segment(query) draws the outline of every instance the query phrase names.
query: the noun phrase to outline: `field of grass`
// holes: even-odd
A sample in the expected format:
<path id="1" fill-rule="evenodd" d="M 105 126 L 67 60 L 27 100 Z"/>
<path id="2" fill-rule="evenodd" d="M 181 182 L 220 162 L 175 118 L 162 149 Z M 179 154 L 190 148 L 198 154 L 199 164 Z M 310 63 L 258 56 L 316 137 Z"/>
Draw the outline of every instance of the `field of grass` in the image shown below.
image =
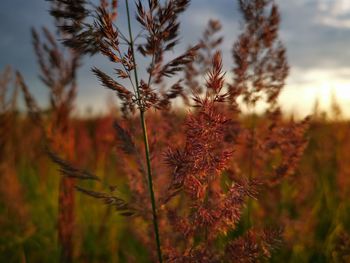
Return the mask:
<path id="1" fill-rule="evenodd" d="M 118 1 L 101 0 L 98 6 L 84 1 L 52 0 L 50 12 L 58 29 L 55 35 L 44 28 L 41 32 L 32 31 L 33 44 L 40 71 L 40 77 L 49 92 L 49 108 L 41 109 L 21 72 L 13 73 L 9 67 L 0 75 L 0 262 L 167 262 L 171 263 L 274 262 L 350 262 L 350 122 L 342 118 L 341 110 L 334 100 L 331 113 L 319 113 L 316 106 L 314 113 L 304 119 L 296 119 L 283 113 L 277 101 L 289 72 L 286 51 L 278 36 L 280 16 L 276 2 L 260 0 L 238 0 L 243 20 L 242 31 L 232 49 L 232 68 L 224 69 L 220 46 L 223 40 L 220 36 L 221 23 L 211 19 L 199 42 L 176 56 L 173 52 L 179 41 L 180 16 L 190 4 L 188 0 L 136 2 L 136 21 L 132 21 L 129 0 L 125 0 L 128 28 L 124 35 L 116 24 Z M 107 57 L 113 64 L 113 76 L 95 67 L 91 68 L 102 86 L 111 90 L 120 99 L 107 113 L 98 117 L 76 117 L 74 111 L 78 86 L 76 77 L 84 58 L 97 54 Z M 19 111 L 16 104 L 20 93 L 24 99 L 26 112 Z M 130 25 L 137 22 L 142 34 L 135 35 Z M 140 57 L 149 61 L 149 65 L 138 64 Z M 265 105 L 265 111 L 256 111 L 260 105 Z M 139 76 L 141 71 L 147 72 L 147 77 Z M 180 106 L 173 108 L 175 99 Z M 229 70 L 233 79 L 226 77 Z"/>
<path id="2" fill-rule="evenodd" d="M 350 182 L 350 158 L 348 151 L 350 144 L 350 123 L 345 121 L 331 122 L 320 118 L 312 121 L 306 136 L 309 142 L 296 172 L 271 192 L 262 192 L 252 204 L 253 225 L 283 228 L 283 239 L 272 254 L 271 262 L 347 262 L 350 258 L 350 212 L 349 190 Z M 12 122 L 16 123 L 15 128 L 10 137 L 13 144 L 8 157 L 12 161 L 4 164 L 6 173 L 1 175 L 1 217 L 0 262 L 59 262 L 59 247 L 57 241 L 57 213 L 58 187 L 61 176 L 57 166 L 50 161 L 40 146 L 40 138 L 38 130 L 30 124 L 29 120 L 14 116 Z M 149 253 L 138 236 L 134 234 L 134 228 L 142 228 L 142 223 L 119 215 L 113 209 L 90 197 L 77 192 L 75 205 L 74 248 L 74 262 L 150 262 Z M 120 155 L 113 146 L 115 142 L 113 138 L 112 117 L 108 116 L 95 119 L 74 121 L 74 132 L 80 139 L 76 151 L 80 166 L 88 169 L 100 177 L 105 185 L 117 185 L 119 191 L 128 198 L 128 190 Z M 233 235 L 240 235 L 247 223 L 244 215 Z M 105 188 L 93 183 L 87 182 L 82 184 L 90 189 L 98 190 Z M 30 131 L 23 137 L 22 130 Z"/>

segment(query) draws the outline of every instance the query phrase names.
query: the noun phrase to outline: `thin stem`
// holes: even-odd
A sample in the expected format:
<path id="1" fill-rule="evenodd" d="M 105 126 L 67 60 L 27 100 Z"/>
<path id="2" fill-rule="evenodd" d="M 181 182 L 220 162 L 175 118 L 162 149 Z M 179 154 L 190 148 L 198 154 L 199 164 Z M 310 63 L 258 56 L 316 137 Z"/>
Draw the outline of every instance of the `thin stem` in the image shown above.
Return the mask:
<path id="1" fill-rule="evenodd" d="M 249 169 L 248 173 L 248 177 L 249 181 L 253 179 L 254 173 L 255 156 L 256 132 L 255 112 L 255 106 L 253 105 L 250 111 L 251 111 L 251 120 L 250 127 L 251 135 L 250 148 L 249 165 L 248 169 Z M 248 198 L 247 213 L 247 227 L 250 228 L 252 224 L 251 214 L 252 206 L 252 198 Z"/>
<path id="2" fill-rule="evenodd" d="M 148 141 L 146 124 L 144 116 L 144 111 L 141 110 L 140 113 L 141 121 L 143 132 L 143 136 L 146 155 L 147 167 L 149 185 L 149 189 L 150 193 L 152 206 L 153 222 L 155 235 L 156 239 L 157 249 L 158 258 L 160 263 L 162 262 L 162 254 L 161 250 L 159 232 L 157 215 L 156 208 L 155 198 L 153 188 L 153 184 L 151 166 L 149 150 L 149 145 Z"/>
<path id="3" fill-rule="evenodd" d="M 121 63 L 124 69 L 124 70 L 128 76 L 129 79 L 133 89 L 134 93 L 136 93 L 136 89 L 131 76 L 129 71 L 127 70 L 126 66 L 122 63 Z M 122 55 L 119 49 L 117 51 L 120 57 L 122 57 Z M 129 43 L 126 44 L 129 45 Z"/>
<path id="4" fill-rule="evenodd" d="M 142 129 L 143 133 L 143 140 L 145 149 L 146 157 L 147 168 L 148 178 L 148 183 L 151 201 L 153 218 L 153 223 L 156 240 L 157 250 L 158 259 L 160 263 L 162 263 L 162 255 L 160 242 L 158 222 L 157 215 L 155 197 L 153 187 L 152 169 L 151 168 L 150 153 L 147 132 L 147 128 L 144 114 L 145 114 L 144 110 L 141 104 L 140 97 L 139 83 L 137 70 L 135 56 L 134 47 L 134 43 L 131 26 L 130 12 L 129 9 L 128 0 L 125 0 L 126 6 L 127 15 L 128 23 L 128 28 L 130 40 L 130 46 L 135 67 L 134 70 L 134 74 L 138 100 L 140 112 L 140 116 Z"/>

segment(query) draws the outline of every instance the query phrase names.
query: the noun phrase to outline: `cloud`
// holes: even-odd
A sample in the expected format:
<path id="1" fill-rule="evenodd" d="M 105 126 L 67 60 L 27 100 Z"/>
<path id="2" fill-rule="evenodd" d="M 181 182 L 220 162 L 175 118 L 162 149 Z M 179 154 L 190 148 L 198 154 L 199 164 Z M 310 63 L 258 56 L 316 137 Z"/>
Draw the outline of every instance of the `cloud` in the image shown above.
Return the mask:
<path id="1" fill-rule="evenodd" d="M 294 68 L 291 73 L 291 76 L 288 80 L 287 84 L 282 93 L 279 101 L 280 103 L 286 111 L 291 112 L 304 116 L 312 113 L 316 101 L 318 101 L 320 109 L 326 111 L 330 108 L 332 101 L 332 97 L 335 97 L 340 106 L 343 108 L 345 117 L 350 117 L 350 94 L 349 90 L 350 86 L 350 65 L 349 67 L 339 68 L 332 70 L 320 68 L 315 68 L 307 70 L 303 69 Z"/>
<path id="2" fill-rule="evenodd" d="M 310 104 L 320 90 L 326 90 L 321 86 L 333 86 L 342 97 L 346 97 L 346 89 L 350 84 L 347 80 L 350 76 L 350 51 L 348 47 L 350 42 L 350 0 L 276 0 L 280 8 L 282 21 L 280 35 L 286 46 L 290 65 L 292 69 L 284 95 L 285 103 L 294 100 L 297 106 L 301 108 L 300 101 L 304 100 L 303 104 Z M 47 94 L 42 91 L 46 90 L 37 78 L 38 70 L 36 59 L 32 50 L 30 31 L 31 26 L 52 25 L 52 20 L 47 11 L 49 6 L 47 2 L 42 0 L 2 0 L 2 8 L 0 12 L 0 31 L 2 37 L 0 41 L 0 69 L 7 64 L 12 64 L 14 68 L 21 70 L 36 96 L 45 102 Z M 242 18 L 238 11 L 237 0 L 222 0 L 218 1 L 206 0 L 193 0 L 188 10 L 181 17 L 182 22 L 181 29 L 181 45 L 172 55 L 176 55 L 199 39 L 207 23 L 210 18 L 220 19 L 223 25 L 222 35 L 226 37 L 223 46 L 224 63 L 226 70 L 230 70 L 232 66 L 231 50 L 232 45 L 240 31 L 240 25 Z M 84 108 L 92 101 L 94 109 L 100 108 L 104 106 L 105 95 L 90 71 L 91 64 L 96 64 L 103 69 L 108 69 L 110 65 L 106 59 L 97 58 L 93 60 L 84 59 L 84 67 L 79 73 L 79 79 L 80 87 L 78 99 L 79 105 Z M 117 24 L 126 33 L 124 5 L 121 3 Z M 142 68 L 146 61 L 138 60 L 139 64 Z M 94 99 L 99 96 L 103 96 L 99 102 Z M 132 26 L 137 29 L 135 21 Z M 326 91 L 320 94 L 328 94 Z"/>
<path id="3" fill-rule="evenodd" d="M 330 27 L 338 28 L 343 29 L 341 28 L 350 29 L 350 1 L 346 0 L 339 0 L 335 1 L 325 0 L 319 0 L 317 5 L 318 9 L 318 14 L 315 18 L 314 23 L 319 24 Z"/>

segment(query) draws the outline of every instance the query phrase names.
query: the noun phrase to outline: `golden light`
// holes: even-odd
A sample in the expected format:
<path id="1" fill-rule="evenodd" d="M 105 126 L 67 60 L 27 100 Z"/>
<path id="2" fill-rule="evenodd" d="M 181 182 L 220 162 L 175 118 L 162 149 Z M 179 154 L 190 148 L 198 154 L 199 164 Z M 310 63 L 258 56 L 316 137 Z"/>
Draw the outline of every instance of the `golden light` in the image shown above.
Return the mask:
<path id="1" fill-rule="evenodd" d="M 350 69 L 345 69 L 334 71 L 332 70 L 321 69 L 317 70 L 312 70 L 303 72 L 299 70 L 293 71 L 289 80 L 280 98 L 280 102 L 283 108 L 288 112 L 293 113 L 299 116 L 304 116 L 312 113 L 317 100 L 319 110 L 324 111 L 330 114 L 331 106 L 334 99 L 336 100 L 337 104 L 341 107 L 344 117 L 350 117 L 350 80 L 347 75 L 350 75 Z"/>

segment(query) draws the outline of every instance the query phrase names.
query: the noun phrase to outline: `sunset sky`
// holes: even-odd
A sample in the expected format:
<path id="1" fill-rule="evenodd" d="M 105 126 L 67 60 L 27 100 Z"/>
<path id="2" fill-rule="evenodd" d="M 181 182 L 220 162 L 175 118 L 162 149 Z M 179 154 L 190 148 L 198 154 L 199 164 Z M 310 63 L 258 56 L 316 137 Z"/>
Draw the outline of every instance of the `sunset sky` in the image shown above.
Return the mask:
<path id="1" fill-rule="evenodd" d="M 317 97 L 321 109 L 326 109 L 329 105 L 333 94 L 343 107 L 346 116 L 350 118 L 350 0 L 276 0 L 280 8 L 282 19 L 280 35 L 287 48 L 291 72 L 286 86 L 280 98 L 281 103 L 286 111 L 293 112 L 302 115 L 308 114 L 313 107 Z M 43 105 L 47 102 L 47 93 L 38 78 L 38 68 L 31 44 L 30 28 L 44 25 L 52 28 L 52 20 L 48 14 L 49 4 L 43 0 L 1 0 L 0 17 L 0 69 L 8 64 L 21 71 L 35 95 Z M 221 20 L 225 39 L 223 46 L 225 68 L 229 71 L 232 67 L 231 51 L 233 42 L 239 33 L 241 17 L 238 12 L 237 1 L 233 0 L 192 0 L 190 7 L 182 17 L 182 44 L 177 52 L 198 40 L 207 23 L 210 18 Z M 81 112 L 85 110 L 87 106 L 91 106 L 95 112 L 102 111 L 106 103 L 106 99 L 111 93 L 101 88 L 90 71 L 91 65 L 96 65 L 103 68 L 109 67 L 106 59 L 101 58 L 85 59 L 85 66 L 79 73 L 79 84 L 78 107 Z M 124 1 L 120 1 L 120 8 L 118 22 L 120 28 L 125 31 L 125 19 Z"/>

